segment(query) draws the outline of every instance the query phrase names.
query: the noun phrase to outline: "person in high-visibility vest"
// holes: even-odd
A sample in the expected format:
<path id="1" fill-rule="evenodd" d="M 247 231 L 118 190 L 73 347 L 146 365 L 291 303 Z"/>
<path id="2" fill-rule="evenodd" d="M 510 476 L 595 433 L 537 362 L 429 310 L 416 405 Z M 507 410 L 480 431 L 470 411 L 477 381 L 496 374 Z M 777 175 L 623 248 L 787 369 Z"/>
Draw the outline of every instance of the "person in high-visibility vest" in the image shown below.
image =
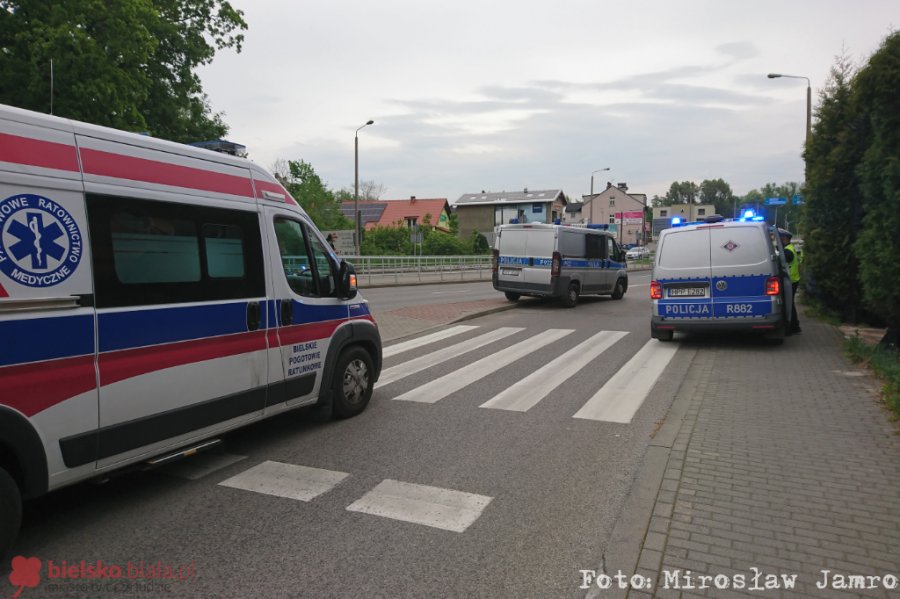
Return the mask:
<path id="1" fill-rule="evenodd" d="M 789 332 L 793 334 L 800 333 L 801 331 L 797 314 L 796 303 L 796 293 L 800 280 L 800 258 L 798 253 L 791 242 L 792 237 L 792 233 L 784 229 L 778 229 L 785 255 L 785 259 L 788 265 L 792 291 L 792 311 Z"/>

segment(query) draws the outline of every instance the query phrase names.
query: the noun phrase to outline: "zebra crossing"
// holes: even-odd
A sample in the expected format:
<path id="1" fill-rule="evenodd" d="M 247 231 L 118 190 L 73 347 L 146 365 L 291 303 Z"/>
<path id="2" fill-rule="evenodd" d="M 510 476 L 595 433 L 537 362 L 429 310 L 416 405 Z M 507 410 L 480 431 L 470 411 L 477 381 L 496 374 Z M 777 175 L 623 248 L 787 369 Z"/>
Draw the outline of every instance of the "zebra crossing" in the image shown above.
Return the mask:
<path id="1" fill-rule="evenodd" d="M 384 369 L 375 389 L 379 391 L 379 397 L 397 401 L 434 404 L 463 389 L 478 382 L 574 333 L 574 329 L 546 329 L 531 333 L 524 327 L 503 327 L 480 333 L 477 326 L 461 325 L 386 348 L 384 355 L 393 358 L 415 350 L 415 356 Z M 630 422 L 677 351 L 678 346 L 650 340 L 631 359 L 600 387 L 572 417 L 578 419 L 625 424 Z M 628 332 L 603 330 L 582 341 L 484 402 L 478 407 L 516 412 L 526 412 L 550 396 L 561 384 L 586 368 L 626 336 Z M 410 376 L 440 365 L 480 348 L 485 348 L 514 335 L 526 337 L 489 355 L 397 395 L 390 394 L 390 385 Z M 428 351 L 429 346 L 462 334 L 474 332 L 479 334 L 448 346 Z"/>

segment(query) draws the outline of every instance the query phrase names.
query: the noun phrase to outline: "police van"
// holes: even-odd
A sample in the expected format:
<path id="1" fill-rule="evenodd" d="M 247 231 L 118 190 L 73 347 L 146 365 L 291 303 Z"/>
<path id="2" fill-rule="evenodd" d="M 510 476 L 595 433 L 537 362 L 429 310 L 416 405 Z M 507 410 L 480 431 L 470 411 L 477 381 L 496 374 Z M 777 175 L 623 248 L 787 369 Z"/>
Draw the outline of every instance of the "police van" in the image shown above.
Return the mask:
<path id="1" fill-rule="evenodd" d="M 354 268 L 339 259 L 302 209 L 272 175 L 247 160 L 188 146 L 0 105 L 0 556 L 8 550 L 19 524 L 22 500 L 135 463 L 161 463 L 215 443 L 217 434 L 302 406 L 315 406 L 321 416 L 352 417 L 365 409 L 382 366 L 381 338 L 367 303 L 357 295 Z"/>
<path id="2" fill-rule="evenodd" d="M 575 307 L 581 294 L 606 294 L 617 300 L 622 298 L 627 291 L 628 283 L 624 254 L 611 233 L 604 229 L 535 223 L 499 225 L 495 230 L 492 279 L 494 289 L 504 292 L 509 301 L 517 301 L 522 295 L 529 296 L 561 298 L 566 307 Z"/>
<path id="3" fill-rule="evenodd" d="M 662 341 L 672 340 L 674 332 L 753 331 L 765 334 L 776 342 L 784 340 L 792 308 L 791 284 L 780 241 L 770 233 L 769 226 L 758 217 L 728 222 L 720 216 L 710 216 L 705 221 L 664 229 L 660 235 L 651 279 L 651 336 Z"/>

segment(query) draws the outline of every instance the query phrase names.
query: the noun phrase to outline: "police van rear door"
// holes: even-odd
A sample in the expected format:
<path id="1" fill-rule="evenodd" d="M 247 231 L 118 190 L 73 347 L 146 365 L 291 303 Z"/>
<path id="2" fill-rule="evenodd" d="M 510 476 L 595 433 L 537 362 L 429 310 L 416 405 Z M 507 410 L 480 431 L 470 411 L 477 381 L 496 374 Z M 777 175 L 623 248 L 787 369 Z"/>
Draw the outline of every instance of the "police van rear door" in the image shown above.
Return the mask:
<path id="1" fill-rule="evenodd" d="M 773 275 L 772 258 L 764 224 L 752 222 L 714 225 L 710 230 L 711 268 L 711 286 L 714 316 L 718 318 L 749 318 L 770 315 L 774 308 L 775 297 L 766 294 L 766 282 Z"/>
<path id="2" fill-rule="evenodd" d="M 713 313 L 711 289 L 710 234 L 709 227 L 698 226 L 689 228 L 667 230 L 658 250 L 658 257 L 654 272 L 655 278 L 662 287 L 662 298 L 657 301 L 657 314 L 662 317 L 676 319 L 711 318 Z"/>

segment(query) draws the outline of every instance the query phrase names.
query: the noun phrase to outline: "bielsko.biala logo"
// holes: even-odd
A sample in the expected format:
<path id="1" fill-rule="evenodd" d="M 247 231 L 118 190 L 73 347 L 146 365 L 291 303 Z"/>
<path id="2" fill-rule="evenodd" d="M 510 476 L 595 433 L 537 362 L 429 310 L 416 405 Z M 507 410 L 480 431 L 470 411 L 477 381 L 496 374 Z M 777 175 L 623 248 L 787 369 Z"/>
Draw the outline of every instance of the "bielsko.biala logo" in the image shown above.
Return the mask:
<path id="1" fill-rule="evenodd" d="M 65 208 L 47 197 L 31 194 L 19 194 L 0 201 L 0 271 L 16 282 L 31 287 L 46 287 L 61 283 L 75 271 L 81 259 L 83 251 L 83 240 L 76 221 Z"/>

